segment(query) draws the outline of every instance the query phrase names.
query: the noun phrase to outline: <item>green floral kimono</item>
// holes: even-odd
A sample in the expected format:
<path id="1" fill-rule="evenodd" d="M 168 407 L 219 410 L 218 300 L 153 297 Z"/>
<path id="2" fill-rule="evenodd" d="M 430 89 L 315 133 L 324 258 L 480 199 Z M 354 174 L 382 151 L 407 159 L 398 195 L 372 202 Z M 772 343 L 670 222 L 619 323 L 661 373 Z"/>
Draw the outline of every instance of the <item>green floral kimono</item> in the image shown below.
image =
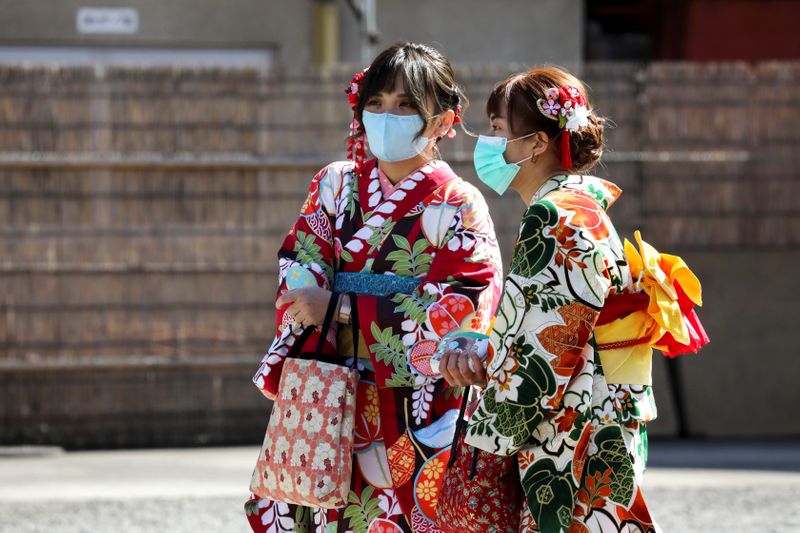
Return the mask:
<path id="1" fill-rule="evenodd" d="M 522 518 L 522 532 L 645 532 L 658 530 L 649 513 L 640 489 L 647 453 L 645 423 L 655 418 L 655 407 L 650 386 L 607 384 L 595 346 L 594 326 L 608 295 L 632 291 L 633 284 L 619 238 L 605 211 L 622 193 L 614 184 L 595 177 L 571 175 L 552 178 L 542 186 L 525 212 L 491 339 L 495 353 L 488 367 L 490 382 L 468 425 L 467 443 L 499 455 L 518 454 L 520 475 L 527 501 Z"/>

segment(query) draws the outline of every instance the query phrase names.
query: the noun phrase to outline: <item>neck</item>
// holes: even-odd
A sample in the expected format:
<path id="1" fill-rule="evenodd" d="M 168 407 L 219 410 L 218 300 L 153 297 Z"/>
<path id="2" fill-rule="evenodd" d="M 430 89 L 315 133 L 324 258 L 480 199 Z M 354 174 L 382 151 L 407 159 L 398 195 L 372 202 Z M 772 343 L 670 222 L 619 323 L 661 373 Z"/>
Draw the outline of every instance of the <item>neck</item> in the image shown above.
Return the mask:
<path id="1" fill-rule="evenodd" d="M 524 167 L 519 173 L 510 186 L 517 191 L 526 206 L 531 204 L 533 197 L 546 181 L 554 176 L 561 175 L 566 173 L 562 168 L 538 169 L 534 167 L 527 172 L 523 173 Z"/>
<path id="2" fill-rule="evenodd" d="M 390 162 L 379 160 L 378 163 L 381 170 L 393 185 L 397 183 L 414 171 L 433 159 L 432 154 L 424 153 L 407 160 L 395 162 Z"/>

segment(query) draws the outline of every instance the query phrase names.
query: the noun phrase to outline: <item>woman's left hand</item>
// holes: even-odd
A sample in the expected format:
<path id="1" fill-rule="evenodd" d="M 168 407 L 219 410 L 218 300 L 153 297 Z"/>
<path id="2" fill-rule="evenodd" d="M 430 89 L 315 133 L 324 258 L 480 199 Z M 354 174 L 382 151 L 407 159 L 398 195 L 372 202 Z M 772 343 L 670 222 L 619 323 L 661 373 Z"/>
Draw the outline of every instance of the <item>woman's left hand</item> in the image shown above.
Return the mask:
<path id="1" fill-rule="evenodd" d="M 306 327 L 322 325 L 324 320 L 331 296 L 331 291 L 318 287 L 307 287 L 288 291 L 276 300 L 276 307 L 279 309 L 288 305 L 284 312 L 294 317 L 296 323 Z"/>
<path id="2" fill-rule="evenodd" d="M 486 387 L 488 383 L 486 372 L 480 359 L 477 355 L 471 352 L 464 353 L 459 350 L 457 351 L 448 351 L 444 353 L 439 363 L 440 372 L 446 381 L 452 386 L 466 386 L 477 385 L 482 388 Z"/>

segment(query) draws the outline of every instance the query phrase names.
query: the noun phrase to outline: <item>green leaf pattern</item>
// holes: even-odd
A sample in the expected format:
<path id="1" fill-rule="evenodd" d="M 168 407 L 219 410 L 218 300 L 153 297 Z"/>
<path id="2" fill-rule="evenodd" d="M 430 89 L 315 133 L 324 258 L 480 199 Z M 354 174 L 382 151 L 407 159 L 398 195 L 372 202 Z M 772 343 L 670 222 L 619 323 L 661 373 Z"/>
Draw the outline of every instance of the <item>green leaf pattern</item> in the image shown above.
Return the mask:
<path id="1" fill-rule="evenodd" d="M 583 347 L 575 345 L 578 330 L 571 330 L 568 309 L 598 309 L 611 289 L 622 290 L 632 286 L 620 239 L 612 226 L 606 239 L 599 240 L 592 232 L 571 223 L 574 207 L 557 199 L 570 196 L 562 194 L 549 197 L 549 193 L 575 189 L 589 195 L 605 208 L 615 199 L 599 179 L 586 176 L 567 176 L 548 182 L 548 189 L 525 211 L 491 340 L 497 351 L 490 366 L 491 380 L 468 425 L 467 443 L 501 455 L 519 454 L 522 481 L 533 520 L 543 533 L 555 533 L 571 529 L 572 520 L 588 525 L 593 512 L 602 512 L 604 525 L 611 519 L 617 528 L 608 531 L 627 531 L 629 525 L 621 522 L 614 506 L 629 508 L 637 496 L 638 477 L 643 472 L 646 455 L 645 423 L 656 416 L 650 387 L 629 385 L 609 385 L 603 376 L 592 335 Z M 600 510 L 583 507 L 578 497 L 590 475 L 607 483 L 593 504 L 605 506 Z M 588 433 L 576 471 L 576 451 L 585 426 Z M 580 356 L 562 360 L 566 347 L 576 350 Z M 563 361 L 579 361 L 571 375 L 563 366 Z M 653 532 L 653 524 L 641 523 L 637 530 Z M 565 251 L 573 253 L 575 261 L 564 261 Z M 546 329 L 555 327 L 558 331 L 542 336 Z"/>

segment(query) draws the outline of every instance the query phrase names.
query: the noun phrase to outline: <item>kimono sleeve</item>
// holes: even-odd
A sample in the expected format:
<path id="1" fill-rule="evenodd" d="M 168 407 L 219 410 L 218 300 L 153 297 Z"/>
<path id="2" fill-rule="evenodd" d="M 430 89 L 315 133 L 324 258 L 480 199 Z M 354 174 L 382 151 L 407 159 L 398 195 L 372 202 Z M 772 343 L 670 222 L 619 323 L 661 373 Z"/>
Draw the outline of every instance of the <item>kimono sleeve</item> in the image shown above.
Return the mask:
<path id="1" fill-rule="evenodd" d="M 278 251 L 279 273 L 277 297 L 289 290 L 318 285 L 329 290 L 333 277 L 334 253 L 333 230 L 335 222 L 337 199 L 341 186 L 344 169 L 342 163 L 332 163 L 318 173 L 313 179 L 300 213 Z M 284 360 L 289 351 L 303 331 L 282 309 L 276 309 L 276 335 L 253 378 L 254 382 L 264 395 L 271 399 L 275 397 Z M 308 339 L 304 349 L 309 351 L 316 347 L 320 334 L 315 330 Z M 336 352 L 331 341 L 325 343 L 324 351 Z"/>
<path id="2" fill-rule="evenodd" d="M 511 455 L 530 442 L 532 435 L 543 420 L 558 411 L 572 383 L 581 376 L 587 364 L 593 364 L 591 340 L 595 323 L 611 284 L 605 259 L 595 237 L 598 227 L 587 230 L 581 223 L 586 217 L 576 216 L 557 201 L 545 198 L 533 204 L 525 213 L 491 338 L 496 353 L 488 366 L 489 384 L 469 422 L 466 440 L 470 445 L 500 455 Z"/>
<path id="3" fill-rule="evenodd" d="M 370 353 L 378 387 L 405 387 L 429 384 L 442 378 L 431 370 L 430 361 L 441 337 L 456 328 L 486 331 L 498 303 L 502 276 L 502 264 L 494 230 L 485 201 L 477 190 L 469 186 L 458 193 L 458 204 L 451 196 L 445 200 L 457 206 L 440 248 L 433 250 L 434 256 L 428 272 L 422 277 L 420 285 L 410 294 L 399 293 L 389 296 L 358 296 L 358 307 L 360 329 Z M 401 243 L 407 236 L 398 237 Z"/>

